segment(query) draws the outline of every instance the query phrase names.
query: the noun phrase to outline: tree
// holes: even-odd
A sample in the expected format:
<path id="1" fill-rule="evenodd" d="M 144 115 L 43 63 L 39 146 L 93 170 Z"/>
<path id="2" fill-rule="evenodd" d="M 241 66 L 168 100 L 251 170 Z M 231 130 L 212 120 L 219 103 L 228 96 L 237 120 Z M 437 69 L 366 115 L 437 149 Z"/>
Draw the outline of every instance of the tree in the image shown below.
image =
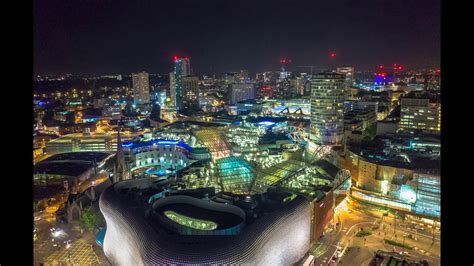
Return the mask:
<path id="1" fill-rule="evenodd" d="M 41 201 L 34 202 L 33 209 L 34 207 L 34 212 L 36 212 L 40 211 L 44 209 L 44 204 L 43 204 L 44 202 L 40 200 Z"/>
<path id="2" fill-rule="evenodd" d="M 99 227 L 99 226 L 101 222 L 101 216 L 97 213 L 92 211 L 90 207 L 84 209 L 81 216 L 79 221 L 82 228 L 88 230 L 92 230 L 95 228 Z"/>

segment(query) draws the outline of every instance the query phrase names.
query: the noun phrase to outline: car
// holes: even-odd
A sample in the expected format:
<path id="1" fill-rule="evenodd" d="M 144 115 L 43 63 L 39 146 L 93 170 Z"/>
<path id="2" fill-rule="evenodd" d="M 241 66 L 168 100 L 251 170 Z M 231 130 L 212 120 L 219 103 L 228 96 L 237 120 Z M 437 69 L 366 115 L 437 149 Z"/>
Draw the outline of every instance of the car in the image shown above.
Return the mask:
<path id="1" fill-rule="evenodd" d="M 415 227 L 416 229 L 424 231 L 426 229 L 422 226 L 416 225 Z"/>

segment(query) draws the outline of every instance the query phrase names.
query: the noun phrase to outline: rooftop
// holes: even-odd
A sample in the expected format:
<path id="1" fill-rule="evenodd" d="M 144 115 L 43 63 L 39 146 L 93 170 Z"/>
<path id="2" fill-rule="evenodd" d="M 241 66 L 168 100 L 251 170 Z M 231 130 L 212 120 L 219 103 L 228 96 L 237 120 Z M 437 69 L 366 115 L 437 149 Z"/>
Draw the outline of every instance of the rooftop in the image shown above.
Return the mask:
<path id="1" fill-rule="evenodd" d="M 34 166 L 34 174 L 45 174 L 54 175 L 75 176 L 75 177 L 79 176 L 88 170 L 93 166 L 92 162 L 65 161 L 51 161 L 53 162 L 46 161 L 42 161 Z"/>
<path id="2" fill-rule="evenodd" d="M 88 170 L 96 164 L 98 164 L 102 162 L 112 155 L 104 152 L 70 152 L 68 153 L 62 153 L 54 155 L 38 163 L 34 167 L 34 174 L 47 174 L 54 175 L 75 176 L 79 176 Z"/>
<path id="3" fill-rule="evenodd" d="M 439 139 L 429 135 L 420 135 L 416 136 L 405 134 L 385 134 L 387 135 L 378 136 L 374 139 L 370 141 L 363 141 L 360 143 L 351 143 L 347 148 L 352 152 L 357 154 L 366 160 L 377 164 L 431 173 L 438 173 L 440 169 L 439 143 Z M 414 144 L 424 144 L 423 148 L 417 148 L 419 145 Z"/>
<path id="4" fill-rule="evenodd" d="M 131 149 L 153 145 L 176 145 L 181 147 L 189 151 L 189 152 L 193 152 L 193 148 L 181 141 L 171 140 L 157 139 L 153 139 L 155 140 L 145 141 L 131 141 L 125 142 L 121 145 L 126 148 Z"/>
<path id="5" fill-rule="evenodd" d="M 109 153 L 101 152 L 71 152 L 67 153 L 64 153 L 56 154 L 42 161 L 43 162 L 62 161 L 66 160 L 73 161 L 77 161 L 100 162 L 107 158 L 107 157 L 111 155 Z"/>

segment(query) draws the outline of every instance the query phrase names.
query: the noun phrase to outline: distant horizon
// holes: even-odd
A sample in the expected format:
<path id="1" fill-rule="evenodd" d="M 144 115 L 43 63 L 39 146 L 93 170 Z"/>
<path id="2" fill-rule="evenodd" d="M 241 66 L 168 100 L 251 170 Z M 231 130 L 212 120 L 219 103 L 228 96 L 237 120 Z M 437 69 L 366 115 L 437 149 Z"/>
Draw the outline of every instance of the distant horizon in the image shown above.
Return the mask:
<path id="1" fill-rule="evenodd" d="M 42 77 L 50 75 L 51 76 L 64 76 L 68 75 L 77 76 L 93 76 L 120 75 L 131 75 L 132 73 L 136 73 L 144 71 L 150 74 L 155 75 L 167 75 L 174 70 L 171 68 L 169 72 L 154 72 L 144 69 L 139 70 L 130 72 L 116 72 L 88 73 L 73 72 L 69 73 L 34 73 L 34 77 L 40 76 Z M 245 70 L 252 74 L 254 73 L 275 72 L 281 71 L 277 69 L 257 71 L 250 71 L 244 68 L 245 69 L 222 71 L 210 73 L 208 72 L 198 72 L 194 71 L 194 74 L 199 75 L 218 75 L 227 73 L 238 72 Z M 441 68 L 438 66 L 433 66 L 431 67 L 406 68 L 401 72 L 415 71 L 432 70 Z M 362 72 L 376 72 L 377 70 L 376 66 L 372 69 L 365 69 L 359 70 L 357 67 L 349 65 L 340 65 L 339 67 L 345 66 L 354 67 L 355 73 Z M 329 70 L 329 68 L 322 67 L 318 68 L 314 67 L 313 72 Z M 298 70 L 293 69 L 289 68 L 288 72 L 305 72 Z M 380 70 L 383 71 L 391 72 L 391 67 L 386 70 Z M 192 68 L 192 61 L 191 66 Z"/>

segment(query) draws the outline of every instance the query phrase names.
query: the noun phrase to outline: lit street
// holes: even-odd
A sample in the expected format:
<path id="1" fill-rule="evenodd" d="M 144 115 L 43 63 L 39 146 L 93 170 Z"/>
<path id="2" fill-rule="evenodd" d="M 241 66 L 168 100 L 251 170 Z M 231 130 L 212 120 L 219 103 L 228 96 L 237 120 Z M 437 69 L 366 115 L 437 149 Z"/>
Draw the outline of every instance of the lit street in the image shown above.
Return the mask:
<path id="1" fill-rule="evenodd" d="M 93 233 L 85 231 L 82 233 L 78 226 L 69 226 L 57 223 L 56 219 L 49 214 L 41 214 L 39 213 L 35 216 L 41 218 L 35 222 L 37 238 L 34 242 L 34 265 L 39 265 L 39 263 L 45 263 L 45 265 L 58 265 L 61 263 L 71 265 L 82 265 L 86 264 L 101 265 L 110 265 L 106 259 L 102 250 L 95 242 L 95 237 Z"/>
<path id="2" fill-rule="evenodd" d="M 439 232 L 435 232 L 435 240 L 432 244 L 433 235 L 430 235 L 427 227 L 423 230 L 418 230 L 415 226 L 422 228 L 417 224 L 397 221 L 397 227 L 395 230 L 394 219 L 392 216 L 387 216 L 382 219 L 382 215 L 377 217 L 371 212 L 366 211 L 362 212 L 358 209 L 348 204 L 346 199 L 336 209 L 336 219 L 341 223 L 336 230 L 329 233 L 321 240 L 322 244 L 312 250 L 316 258 L 318 265 L 325 265 L 338 253 L 344 254 L 339 259 L 339 265 L 367 265 L 373 257 L 375 251 L 380 250 L 402 252 L 409 258 L 420 260 L 426 260 L 432 265 L 439 265 L 440 261 L 440 251 Z M 410 250 L 390 245 L 384 242 L 384 238 L 406 244 L 414 248 Z M 357 237 L 354 235 L 362 229 L 368 231 L 372 234 L 364 237 Z M 409 238 L 409 235 L 416 236 L 416 240 Z"/>

